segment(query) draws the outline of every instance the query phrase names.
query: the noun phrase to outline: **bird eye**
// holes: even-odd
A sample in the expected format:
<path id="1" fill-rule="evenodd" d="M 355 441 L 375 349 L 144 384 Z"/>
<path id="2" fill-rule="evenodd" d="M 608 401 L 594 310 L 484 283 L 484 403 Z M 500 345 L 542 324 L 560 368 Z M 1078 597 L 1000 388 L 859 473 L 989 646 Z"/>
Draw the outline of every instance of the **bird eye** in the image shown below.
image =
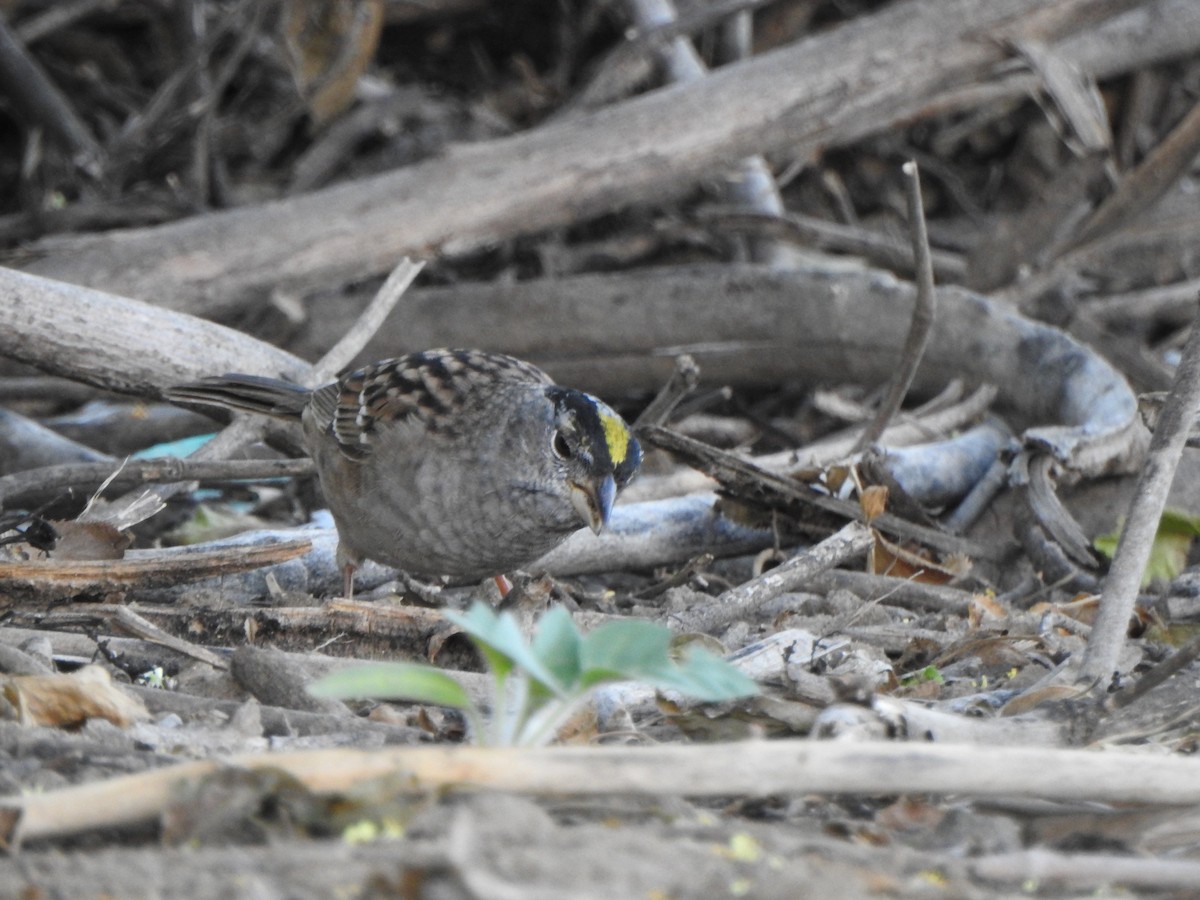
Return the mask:
<path id="1" fill-rule="evenodd" d="M 562 431 L 556 430 L 552 442 L 552 449 L 555 455 L 560 459 L 567 460 L 571 458 L 573 454 L 572 450 L 565 437 Z"/>

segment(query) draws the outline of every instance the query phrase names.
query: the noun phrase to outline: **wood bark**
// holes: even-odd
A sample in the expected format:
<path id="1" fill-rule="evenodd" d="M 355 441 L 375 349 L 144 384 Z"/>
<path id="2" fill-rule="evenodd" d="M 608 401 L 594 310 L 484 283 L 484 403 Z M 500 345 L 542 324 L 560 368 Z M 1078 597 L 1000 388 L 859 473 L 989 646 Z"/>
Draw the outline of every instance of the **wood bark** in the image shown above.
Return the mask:
<path id="1" fill-rule="evenodd" d="M 701 81 L 662 89 L 605 109 L 572 117 L 508 138 L 457 147 L 417 165 L 294 198 L 191 218 L 161 226 L 86 236 L 48 239 L 32 246 L 28 271 L 213 316 L 275 288 L 306 292 L 387 271 L 404 255 L 429 258 L 463 252 L 498 240 L 579 221 L 629 204 L 670 200 L 687 190 L 696 180 L 749 154 L 782 150 L 799 159 L 906 121 L 979 103 L 979 85 L 988 84 L 993 99 L 1018 97 L 1037 87 L 1035 76 L 1021 69 L 1000 77 L 996 69 L 1009 59 L 1004 37 L 1053 41 L 1113 10 L 1109 0 L 910 0 L 753 59 L 720 69 Z M 1112 42 L 1134 29 L 1143 40 L 1124 38 L 1121 65 L 1145 63 L 1136 50 L 1163 52 L 1144 36 L 1154 26 L 1194 35 L 1200 28 L 1200 9 L 1185 0 L 1159 0 L 1151 11 L 1135 10 L 1102 28 Z M 1079 61 L 1099 74 L 1115 63 L 1111 50 Z M 1095 55 L 1095 44 L 1083 42 L 1070 52 Z"/>

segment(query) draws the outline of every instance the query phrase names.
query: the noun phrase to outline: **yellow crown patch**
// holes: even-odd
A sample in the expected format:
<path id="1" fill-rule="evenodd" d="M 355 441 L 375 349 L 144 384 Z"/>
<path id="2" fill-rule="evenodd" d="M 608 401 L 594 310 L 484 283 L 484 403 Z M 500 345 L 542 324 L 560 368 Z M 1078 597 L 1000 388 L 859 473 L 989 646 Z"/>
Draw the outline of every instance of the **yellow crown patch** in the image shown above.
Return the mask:
<path id="1" fill-rule="evenodd" d="M 604 411 L 599 411 L 599 416 L 602 424 L 604 436 L 611 461 L 616 466 L 620 465 L 626 460 L 630 435 L 622 419 L 615 415 Z"/>

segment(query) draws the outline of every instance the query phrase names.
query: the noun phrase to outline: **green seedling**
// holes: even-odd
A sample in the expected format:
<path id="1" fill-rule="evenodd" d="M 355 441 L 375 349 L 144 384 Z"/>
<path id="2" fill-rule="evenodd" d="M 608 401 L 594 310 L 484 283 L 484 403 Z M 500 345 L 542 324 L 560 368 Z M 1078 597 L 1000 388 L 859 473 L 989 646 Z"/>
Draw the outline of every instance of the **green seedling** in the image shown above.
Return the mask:
<path id="1" fill-rule="evenodd" d="M 420 664 L 396 663 L 369 664 L 336 672 L 311 685 L 310 691 L 318 696 L 348 699 L 400 700 L 433 704 L 463 710 L 476 743 L 497 746 L 536 746 L 551 742 L 558 730 L 585 704 L 593 691 L 602 684 L 634 680 L 660 690 L 672 690 L 693 699 L 710 702 L 729 700 L 759 692 L 754 681 L 716 655 L 701 648 L 686 648 L 680 660 L 673 659 L 670 630 L 654 623 L 636 621 L 607 623 L 583 636 L 566 611 L 558 606 L 542 616 L 531 642 L 526 642 L 514 617 L 509 613 L 497 614 L 489 605 L 477 601 L 466 614 L 446 612 L 445 617 L 460 628 L 478 648 L 492 676 L 490 717 L 474 702 L 460 684 L 441 670 Z"/>
<path id="2" fill-rule="evenodd" d="M 1186 566 L 1188 556 L 1194 538 L 1200 534 L 1200 518 L 1183 511 L 1167 507 L 1161 516 L 1141 584 L 1143 589 L 1156 581 L 1169 582 L 1181 573 Z M 1115 554 L 1120 535 L 1119 531 L 1098 536 L 1093 541 L 1094 547 L 1110 561 Z M 1123 520 L 1119 527 L 1124 528 Z"/>
<path id="3" fill-rule="evenodd" d="M 912 687 L 924 683 L 930 683 L 945 684 L 945 679 L 936 666 L 930 665 L 917 671 L 904 676 L 901 680 L 901 685 L 905 687 Z"/>

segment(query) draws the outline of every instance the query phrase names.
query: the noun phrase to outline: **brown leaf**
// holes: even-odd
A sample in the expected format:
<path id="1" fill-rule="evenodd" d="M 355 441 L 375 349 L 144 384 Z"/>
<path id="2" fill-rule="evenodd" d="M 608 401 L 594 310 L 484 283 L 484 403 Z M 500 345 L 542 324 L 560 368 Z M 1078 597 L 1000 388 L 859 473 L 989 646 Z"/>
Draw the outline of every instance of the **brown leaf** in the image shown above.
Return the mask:
<path id="1" fill-rule="evenodd" d="M 860 495 L 859 502 L 868 523 L 886 511 L 889 492 L 887 488 L 881 485 L 872 485 L 864 489 Z"/>
<path id="2" fill-rule="evenodd" d="M 358 80 L 371 63 L 378 45 L 383 25 L 384 0 L 291 0 L 285 5 L 284 34 L 293 76 L 316 125 L 323 125 L 339 115 L 352 103 Z"/>
<path id="3" fill-rule="evenodd" d="M 1094 620 L 1099 608 L 1099 595 L 1093 594 L 1080 594 L 1070 601 L 1066 603 L 1040 602 L 1030 607 L 1029 612 L 1034 615 L 1044 615 L 1048 612 L 1053 612 L 1090 625 Z"/>
<path id="4" fill-rule="evenodd" d="M 1087 688 L 1073 685 L 1057 684 L 1050 684 L 1040 688 L 1023 693 L 1013 698 L 1001 708 L 1000 715 L 1004 717 L 1020 715 L 1031 711 L 1043 704 L 1069 700 L 1084 696 L 1087 692 Z"/>
<path id="5" fill-rule="evenodd" d="M 140 699 L 127 695 L 113 683 L 107 669 L 90 664 L 74 673 L 43 676 L 17 676 L 6 679 L 3 684 L 4 696 L 17 708 L 20 724 L 57 727 L 77 727 L 92 718 L 103 718 L 121 727 L 128 727 L 136 720 L 148 718 L 149 714 Z"/>
<path id="6" fill-rule="evenodd" d="M 969 624 L 973 630 L 980 626 L 985 616 L 989 616 L 999 619 L 1007 619 L 1009 612 L 1003 605 L 997 601 L 994 594 L 978 592 L 972 595 L 968 611 Z"/>
<path id="7" fill-rule="evenodd" d="M 967 573 L 971 567 L 970 561 L 962 557 L 950 557 L 943 561 L 933 560 L 923 548 L 909 549 L 888 540 L 878 530 L 873 530 L 875 542 L 868 555 L 868 565 L 872 573 L 913 580 L 918 582 L 934 584 L 947 584 Z"/>

